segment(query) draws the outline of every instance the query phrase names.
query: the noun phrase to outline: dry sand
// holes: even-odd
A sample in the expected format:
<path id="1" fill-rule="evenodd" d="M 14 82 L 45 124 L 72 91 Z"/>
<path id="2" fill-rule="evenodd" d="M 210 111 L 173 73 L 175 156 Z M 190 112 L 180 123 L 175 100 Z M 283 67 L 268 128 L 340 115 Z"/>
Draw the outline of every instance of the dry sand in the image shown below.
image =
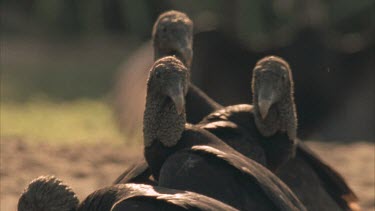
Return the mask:
<path id="1" fill-rule="evenodd" d="M 87 146 L 81 145 L 55 146 L 57 145 L 36 144 L 30 145 L 19 139 L 11 138 L 2 138 L 1 143 L 0 193 L 1 211 L 10 211 L 15 210 L 19 195 L 28 183 L 32 179 L 40 175 L 55 175 L 71 185 L 81 199 L 94 190 L 112 183 L 117 176 L 132 162 L 140 158 L 142 150 L 138 147 L 115 146 L 111 144 L 100 144 Z M 369 142 L 339 143 L 308 142 L 308 145 L 312 147 L 317 153 L 344 175 L 348 182 L 358 195 L 360 197 L 363 210 L 375 210 L 374 190 L 374 144 Z"/>

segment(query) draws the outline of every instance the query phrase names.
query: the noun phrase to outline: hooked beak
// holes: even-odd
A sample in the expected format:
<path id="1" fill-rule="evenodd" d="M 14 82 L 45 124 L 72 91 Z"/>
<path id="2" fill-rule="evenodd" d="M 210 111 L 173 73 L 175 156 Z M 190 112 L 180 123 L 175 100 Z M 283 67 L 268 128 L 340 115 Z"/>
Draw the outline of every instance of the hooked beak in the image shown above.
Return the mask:
<path id="1" fill-rule="evenodd" d="M 265 100 L 259 99 L 258 101 L 258 105 L 261 116 L 263 120 L 267 117 L 270 106 L 271 108 L 272 102 L 271 100 Z"/>
<path id="2" fill-rule="evenodd" d="M 272 91 L 270 90 L 262 90 L 259 92 L 258 99 L 258 105 L 260 114 L 263 120 L 267 117 L 268 113 L 270 108 L 274 102 L 274 95 Z"/>
<path id="3" fill-rule="evenodd" d="M 185 108 L 185 102 L 184 93 L 181 85 L 179 85 L 178 88 L 169 89 L 168 92 L 169 97 L 170 97 L 175 105 L 176 110 L 179 115 L 180 115 L 184 112 Z"/>

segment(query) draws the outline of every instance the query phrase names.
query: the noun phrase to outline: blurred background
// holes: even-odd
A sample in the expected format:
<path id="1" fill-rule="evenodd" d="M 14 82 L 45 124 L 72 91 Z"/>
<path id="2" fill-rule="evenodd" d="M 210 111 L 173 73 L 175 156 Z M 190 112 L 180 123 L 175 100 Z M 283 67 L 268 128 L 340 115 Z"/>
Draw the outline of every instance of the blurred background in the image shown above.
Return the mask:
<path id="1" fill-rule="evenodd" d="M 1 0 L 1 85 L 0 124 L 2 151 L 2 175 L 12 175 L 12 170 L 4 166 L 4 162 L 19 156 L 13 152 L 25 153 L 24 145 L 32 143 L 65 144 L 109 143 L 129 147 L 142 143 L 140 135 L 144 102 L 144 81 L 153 58 L 150 42 L 152 26 L 158 15 L 166 10 L 175 9 L 187 13 L 194 22 L 195 29 L 192 80 L 210 96 L 223 105 L 251 103 L 250 82 L 252 69 L 258 59 L 270 54 L 281 56 L 291 64 L 295 82 L 295 94 L 299 118 L 299 136 L 307 140 L 331 141 L 332 145 L 320 145 L 316 148 L 324 150 L 339 143 L 360 144 L 348 147 L 363 155 L 360 162 L 366 162 L 370 159 L 374 160 L 374 92 L 374 77 L 375 0 L 354 1 L 350 0 L 200 0 L 187 1 L 181 0 L 133 0 Z M 365 181 L 358 177 L 358 184 L 374 187 L 374 168 L 358 164 L 355 172 L 370 171 L 370 178 Z M 2 193 L 15 188 L 31 179 L 29 175 L 1 189 Z M 373 193 L 367 206 L 374 207 Z M 43 165 L 30 175 L 39 175 Z M 354 146 L 367 148 L 367 154 Z M 82 178 L 82 172 L 78 172 L 76 178 Z M 74 153 L 72 160 L 80 159 Z M 51 172 L 63 174 L 59 169 Z M 59 154 L 49 149 L 52 153 L 47 156 Z M 119 159 L 110 156 L 109 161 Z M 9 142 L 17 143 L 8 147 Z"/>
<path id="2" fill-rule="evenodd" d="M 135 78 L 123 73 L 143 68 L 147 70 L 152 57 L 149 41 L 153 22 L 161 12 L 171 9 L 176 9 L 186 12 L 195 23 L 194 63 L 192 69 L 193 81 L 213 98 L 224 105 L 251 102 L 250 87 L 251 70 L 258 59 L 269 54 L 281 56 L 289 61 L 295 78 L 297 107 L 299 112 L 299 135 L 303 138 L 317 138 L 331 140 L 374 140 L 374 14 L 375 0 L 365 0 L 354 2 L 350 0 L 330 1 L 305 0 L 301 1 L 292 0 L 212 1 L 158 1 L 142 0 L 138 1 L 104 0 L 87 1 L 71 0 L 62 1 L 54 0 L 1 0 L 2 31 L 1 44 L 1 77 L 2 135 L 25 135 L 37 138 L 62 138 L 69 137 L 82 139 L 103 137 L 121 139 L 111 113 L 111 103 L 120 99 L 114 91 L 118 83 L 131 83 Z M 143 109 L 143 100 L 132 113 L 139 115 L 129 119 L 134 126 L 139 126 Z M 88 119 L 83 123 L 69 120 L 70 113 Z M 70 127 L 61 125 L 62 118 L 51 119 L 61 112 Z M 107 133 L 101 134 L 99 128 L 103 128 L 103 121 L 107 128 Z M 85 111 L 89 107 L 94 110 L 95 115 Z M 40 130 L 40 123 L 50 126 Z M 139 74 L 147 75 L 147 71 L 138 70 Z M 53 130 L 53 126 L 60 127 L 61 131 Z M 133 90 L 134 95 L 140 94 Z M 116 119 L 121 114 L 115 114 Z"/>

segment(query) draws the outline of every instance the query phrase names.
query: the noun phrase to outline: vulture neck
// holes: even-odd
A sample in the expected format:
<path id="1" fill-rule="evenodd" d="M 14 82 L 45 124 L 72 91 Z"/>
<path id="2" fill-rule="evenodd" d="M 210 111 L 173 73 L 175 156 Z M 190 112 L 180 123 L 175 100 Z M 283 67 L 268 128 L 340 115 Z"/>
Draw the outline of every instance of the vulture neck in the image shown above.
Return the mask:
<path id="1" fill-rule="evenodd" d="M 146 99 L 146 103 L 144 115 L 143 127 L 144 139 L 144 143 L 145 147 L 150 147 L 154 141 L 159 141 L 166 147 L 171 147 L 177 144 L 178 141 L 181 137 L 182 132 L 184 131 L 186 120 L 186 115 L 184 111 L 180 116 L 177 112 L 174 104 L 172 100 L 167 96 L 156 93 L 148 93 Z"/>
<path id="2" fill-rule="evenodd" d="M 254 95 L 255 121 L 256 125 L 258 129 L 262 135 L 268 137 L 273 135 L 278 132 L 286 132 L 290 140 L 294 140 L 296 137 L 297 123 L 296 110 L 293 97 L 290 93 L 288 96 L 284 97 L 278 102 L 272 105 L 269 110 L 266 118 L 262 120 L 259 110 L 257 99 L 258 96 Z"/>

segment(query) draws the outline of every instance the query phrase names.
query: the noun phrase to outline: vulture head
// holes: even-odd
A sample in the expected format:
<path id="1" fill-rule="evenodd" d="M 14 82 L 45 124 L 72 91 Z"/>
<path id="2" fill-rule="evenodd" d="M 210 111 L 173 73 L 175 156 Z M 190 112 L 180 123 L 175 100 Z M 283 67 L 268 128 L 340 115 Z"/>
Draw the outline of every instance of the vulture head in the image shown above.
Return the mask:
<path id="1" fill-rule="evenodd" d="M 153 43 L 154 49 L 154 59 L 156 60 L 162 57 L 170 55 L 174 55 L 178 58 L 184 63 L 186 67 L 190 68 L 192 61 L 193 52 L 192 48 L 193 42 L 193 23 L 186 14 L 181 12 L 172 10 L 164 13 L 159 16 L 153 27 L 152 36 Z"/>
<path id="2" fill-rule="evenodd" d="M 185 97 L 188 91 L 189 73 L 187 69 L 182 62 L 173 56 L 167 56 L 156 61 L 150 71 L 147 86 L 147 90 L 146 105 L 144 115 L 144 134 L 145 146 L 150 146 L 154 140 L 158 140 L 165 146 L 174 146 L 180 138 L 186 122 L 185 105 Z"/>
<path id="3" fill-rule="evenodd" d="M 253 101 L 255 113 L 255 121 L 258 128 L 264 136 L 273 136 L 277 131 L 287 132 L 289 138 L 293 140 L 296 138 L 297 123 L 297 117 L 293 94 L 294 91 L 292 73 L 288 63 L 281 58 L 274 56 L 268 56 L 258 61 L 253 71 L 252 83 Z"/>
<path id="4" fill-rule="evenodd" d="M 30 183 L 21 195 L 18 204 L 18 211 L 74 211 L 78 207 L 79 201 L 76 195 L 69 186 L 65 184 L 60 180 L 52 176 L 41 176 L 30 182 Z"/>

